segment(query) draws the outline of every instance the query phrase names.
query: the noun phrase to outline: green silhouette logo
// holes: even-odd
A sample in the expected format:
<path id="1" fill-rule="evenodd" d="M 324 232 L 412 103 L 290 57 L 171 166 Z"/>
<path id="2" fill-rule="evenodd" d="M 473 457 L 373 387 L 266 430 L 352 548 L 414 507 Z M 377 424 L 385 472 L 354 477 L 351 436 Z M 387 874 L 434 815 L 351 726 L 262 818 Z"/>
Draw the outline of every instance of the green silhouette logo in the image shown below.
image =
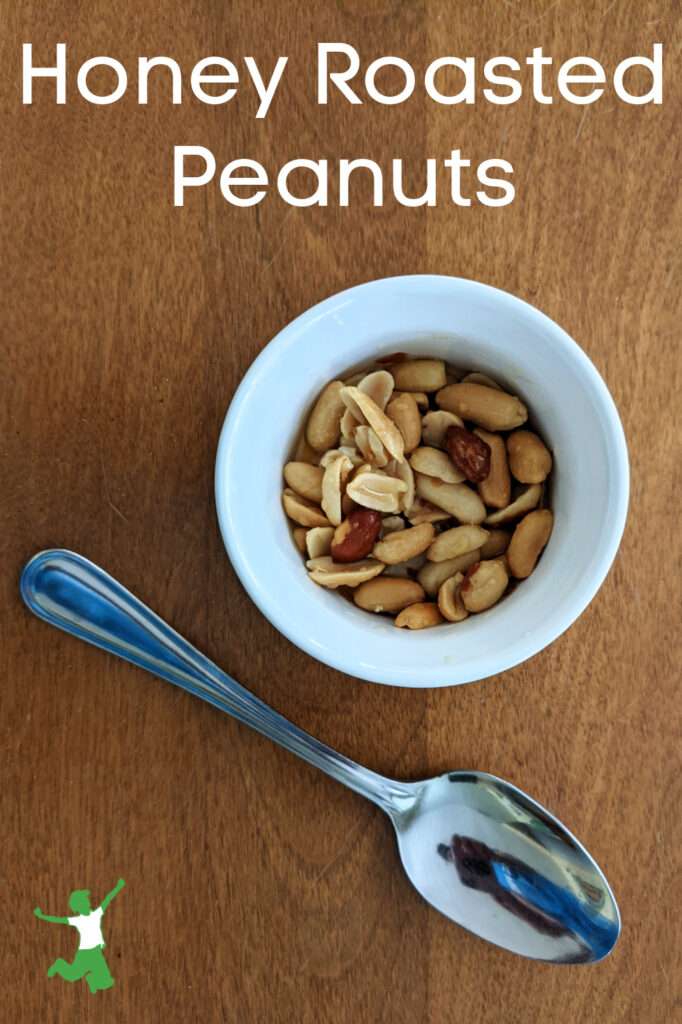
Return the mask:
<path id="1" fill-rule="evenodd" d="M 46 974 L 51 978 L 56 974 L 70 982 L 86 977 L 91 993 L 110 988 L 114 983 L 102 951 L 105 944 L 101 928 L 101 919 L 108 906 L 125 884 L 123 879 L 119 879 L 117 885 L 103 900 L 100 906 L 93 911 L 90 906 L 90 890 L 79 890 L 72 892 L 69 901 L 69 908 L 77 914 L 72 917 L 62 917 L 43 914 L 39 907 L 34 910 L 35 915 L 43 920 L 55 923 L 69 924 L 78 930 L 80 939 L 78 950 L 72 964 L 59 957 L 48 969 Z"/>

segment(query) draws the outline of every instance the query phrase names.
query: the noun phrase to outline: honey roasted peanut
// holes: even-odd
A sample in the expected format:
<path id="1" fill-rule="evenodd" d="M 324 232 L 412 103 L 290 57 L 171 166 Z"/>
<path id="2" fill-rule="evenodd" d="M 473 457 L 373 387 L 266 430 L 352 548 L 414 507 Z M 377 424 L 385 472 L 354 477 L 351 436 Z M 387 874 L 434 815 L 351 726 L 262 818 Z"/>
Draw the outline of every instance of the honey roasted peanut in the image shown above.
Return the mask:
<path id="1" fill-rule="evenodd" d="M 509 504 L 511 493 L 511 481 L 507 459 L 507 453 L 504 439 L 498 435 L 487 431 L 479 427 L 474 430 L 474 434 L 483 440 L 488 446 L 490 450 L 490 466 L 488 475 L 478 483 L 478 492 L 485 504 L 494 508 L 504 508 Z"/>
<path id="2" fill-rule="evenodd" d="M 475 434 L 459 426 L 451 426 L 448 430 L 445 437 L 445 447 L 455 466 L 466 479 L 474 483 L 479 483 L 488 477 L 490 470 L 490 447 L 485 441 Z"/>
<path id="3" fill-rule="evenodd" d="M 334 561 L 340 563 L 355 562 L 365 558 L 372 550 L 381 528 L 382 518 L 379 512 L 368 509 L 357 509 L 349 513 L 344 521 L 336 528 L 330 541 L 330 550 L 324 553 L 330 553 Z"/>
<path id="4" fill-rule="evenodd" d="M 416 359 L 393 365 L 391 370 L 396 388 L 402 391 L 411 392 L 421 392 L 428 393 L 437 391 L 446 385 L 445 366 L 444 361 L 432 359 Z"/>
<path id="5" fill-rule="evenodd" d="M 443 618 L 440 612 L 437 604 L 426 602 L 422 603 L 415 603 L 403 609 L 395 619 L 395 626 L 399 628 L 406 628 L 412 630 L 417 630 L 437 625 L 443 622 Z"/>
<path id="6" fill-rule="evenodd" d="M 441 562 L 458 557 L 471 551 L 481 548 L 487 539 L 488 535 L 487 531 L 478 526 L 472 525 L 465 525 L 450 529 L 440 534 L 433 542 L 428 549 L 427 556 L 430 561 Z"/>
<path id="7" fill-rule="evenodd" d="M 393 399 L 386 407 L 386 414 L 396 425 L 402 434 L 404 445 L 404 451 L 409 453 L 419 445 L 421 440 L 421 417 L 417 403 L 414 397 L 408 393 L 404 393 Z"/>
<path id="8" fill-rule="evenodd" d="M 513 534 L 507 550 L 509 568 L 513 576 L 518 579 L 526 579 L 534 569 L 539 556 L 549 540 L 553 526 L 553 515 L 548 509 L 531 511 L 518 524 Z"/>
<path id="9" fill-rule="evenodd" d="M 374 546 L 374 556 L 386 564 L 393 565 L 410 560 L 428 548 L 434 538 L 434 529 L 431 524 L 426 523 L 409 528 L 401 530 L 388 534 Z"/>
<path id="10" fill-rule="evenodd" d="M 438 608 L 445 619 L 451 622 L 457 622 L 462 621 L 469 615 L 461 596 L 461 587 L 464 577 L 460 571 L 445 581 L 438 592 Z"/>
<path id="11" fill-rule="evenodd" d="M 329 383 L 323 390 L 317 400 L 308 420 L 305 433 L 306 439 L 311 448 L 319 453 L 335 446 L 339 438 L 341 417 L 346 409 L 340 394 L 344 387 L 342 381 L 336 380 Z"/>
<path id="12" fill-rule="evenodd" d="M 368 611 L 376 613 L 384 612 L 394 614 L 409 606 L 424 601 L 424 591 L 418 583 L 412 580 L 385 576 L 383 575 L 362 584 L 355 590 L 353 598 L 356 605 Z"/>
<path id="13" fill-rule="evenodd" d="M 476 613 L 486 610 L 498 601 L 508 586 L 508 575 L 502 562 L 498 560 L 478 562 L 468 570 L 461 586 L 461 592 L 462 600 L 467 611 Z"/>
<path id="14" fill-rule="evenodd" d="M 553 517 L 544 506 L 545 482 L 552 468 L 551 452 L 536 432 L 522 427 L 529 415 L 524 403 L 484 372 L 459 370 L 436 358 L 416 358 L 397 352 L 329 383 L 320 393 L 284 469 L 283 509 L 291 522 L 294 543 L 304 557 L 310 579 L 369 613 L 391 616 L 397 628 L 420 630 L 445 622 L 449 630 L 472 613 L 482 613 L 506 594 L 510 578 L 521 581 L 531 574 L 551 534 Z"/>
<path id="15" fill-rule="evenodd" d="M 527 430 L 517 430 L 508 437 L 506 445 L 509 457 L 509 466 L 515 479 L 522 483 L 534 484 L 541 483 L 547 478 L 552 466 L 552 457 L 548 449 L 536 434 Z"/>
<path id="16" fill-rule="evenodd" d="M 447 386 L 438 392 L 436 399 L 439 408 L 449 411 L 491 431 L 512 430 L 524 423 L 527 419 L 527 409 L 519 399 L 502 391 L 476 383 L 458 383 Z"/>
<path id="17" fill-rule="evenodd" d="M 284 478 L 289 488 L 301 496 L 316 504 L 320 504 L 322 499 L 322 479 L 325 471 L 320 467 L 299 461 L 286 463 L 283 472 Z"/>

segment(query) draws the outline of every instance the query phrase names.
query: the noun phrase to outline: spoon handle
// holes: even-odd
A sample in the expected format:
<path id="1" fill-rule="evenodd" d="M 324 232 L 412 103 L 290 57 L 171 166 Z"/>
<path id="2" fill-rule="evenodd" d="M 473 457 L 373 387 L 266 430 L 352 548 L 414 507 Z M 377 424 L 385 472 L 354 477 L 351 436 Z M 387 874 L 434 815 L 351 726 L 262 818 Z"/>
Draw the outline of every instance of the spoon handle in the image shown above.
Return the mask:
<path id="1" fill-rule="evenodd" d="M 410 786 L 390 780 L 359 765 L 325 745 L 284 718 L 218 668 L 126 589 L 96 565 L 74 552 L 55 549 L 41 552 L 28 561 L 21 578 L 21 593 L 27 605 L 37 616 L 69 633 L 152 672 L 198 696 L 255 729 L 355 791 L 370 799 L 391 815 L 398 809 L 394 801 L 406 801 Z"/>

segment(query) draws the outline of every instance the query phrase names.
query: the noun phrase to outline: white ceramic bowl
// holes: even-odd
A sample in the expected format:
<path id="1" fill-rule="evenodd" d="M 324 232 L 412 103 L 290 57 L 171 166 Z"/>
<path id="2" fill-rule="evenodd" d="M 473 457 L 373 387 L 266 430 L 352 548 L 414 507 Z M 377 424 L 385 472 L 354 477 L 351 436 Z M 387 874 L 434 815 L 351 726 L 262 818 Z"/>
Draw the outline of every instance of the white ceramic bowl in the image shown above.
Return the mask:
<path id="1" fill-rule="evenodd" d="M 234 568 L 255 604 L 285 636 L 320 661 L 351 675 L 386 684 L 420 687 L 453 685 L 480 679 L 513 667 L 550 644 L 581 614 L 601 585 L 616 554 L 625 523 L 629 488 L 627 448 L 617 411 L 601 376 L 577 344 L 548 317 L 516 297 L 478 282 L 441 276 L 411 276 L 374 281 L 345 291 L 314 306 L 283 329 L 255 360 L 236 392 L 221 432 L 216 465 L 216 503 L 221 532 Z M 325 384 L 350 369 L 396 350 L 439 357 L 461 367 L 486 371 L 523 398 L 554 455 L 552 502 L 556 525 L 534 573 L 494 608 L 460 622 L 414 632 L 396 629 L 388 619 L 367 613 L 309 580 L 281 507 L 282 468 L 314 399 Z"/>

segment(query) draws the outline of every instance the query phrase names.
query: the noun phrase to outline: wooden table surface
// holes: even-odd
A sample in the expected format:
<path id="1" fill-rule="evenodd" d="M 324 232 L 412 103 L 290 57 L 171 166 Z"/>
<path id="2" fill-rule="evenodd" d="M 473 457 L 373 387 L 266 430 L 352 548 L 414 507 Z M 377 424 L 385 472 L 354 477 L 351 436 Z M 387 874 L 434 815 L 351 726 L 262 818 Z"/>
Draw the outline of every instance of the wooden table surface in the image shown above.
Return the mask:
<path id="1" fill-rule="evenodd" d="M 678 3 L 651 2 L 393 2 L 111 4 L 92 0 L 86 11 L 77 3 L 5 5 L 2 16 L 3 232 L 2 305 L 2 707 L 0 719 L 0 972 L 8 1021 L 356 1022 L 661 1024 L 680 1018 L 679 777 L 679 98 L 674 69 L 680 34 Z M 562 324 L 603 373 L 623 418 L 633 471 L 629 521 L 614 567 L 588 611 L 550 648 L 506 674 L 456 689 L 409 691 L 360 682 L 319 665 L 280 636 L 245 595 L 225 554 L 216 521 L 211 482 L 217 439 L 232 393 L 255 356 L 288 321 L 322 298 L 358 282 L 404 273 L 441 273 L 477 278 L 527 299 Z M 599 966 L 560 968 L 522 960 L 479 941 L 429 909 L 401 872 L 389 822 L 374 807 L 205 704 L 34 619 L 21 604 L 17 583 L 25 560 L 48 545 L 70 547 L 100 563 L 249 688 L 302 727 L 375 770 L 414 779 L 459 766 L 489 770 L 526 789 L 571 827 L 603 866 L 620 904 L 624 928 L 614 953 Z M 540 105 L 528 93 L 514 106 L 438 107 L 420 89 L 402 106 L 315 104 L 315 44 L 339 39 L 358 47 L 363 62 L 398 53 L 420 68 L 443 54 L 526 57 L 539 44 L 558 62 L 587 52 L 612 72 L 621 59 L 664 45 L 664 104 L 628 107 L 610 91 L 592 106 Z M 221 165 L 241 155 L 258 159 L 273 173 L 290 158 L 372 157 L 385 167 L 401 155 L 416 193 L 427 156 L 442 158 L 457 146 L 475 163 L 497 155 L 513 163 L 517 198 L 507 208 L 455 207 L 444 189 L 436 208 L 373 207 L 364 188 L 348 208 L 290 208 L 275 193 L 251 210 L 226 204 L 215 185 L 172 206 L 172 152 L 175 144 L 207 145 Z M 252 89 L 221 108 L 186 99 L 175 109 L 158 83 L 145 108 L 132 90 L 114 106 L 92 106 L 76 95 L 76 70 L 88 57 L 109 54 L 134 71 L 138 56 L 170 55 L 185 69 L 213 53 L 265 62 L 289 55 L 289 65 L 267 119 L 256 120 Z M 89 888 L 98 902 L 121 876 L 127 884 L 105 917 L 106 957 L 117 984 L 106 993 L 45 976 L 52 959 L 76 953 L 76 933 L 35 919 L 32 908 L 63 916 L 73 888 Z M 37 82 L 34 105 L 21 104 L 21 42 L 45 65 L 60 40 L 68 46 L 68 103 L 56 107 L 53 83 Z"/>

